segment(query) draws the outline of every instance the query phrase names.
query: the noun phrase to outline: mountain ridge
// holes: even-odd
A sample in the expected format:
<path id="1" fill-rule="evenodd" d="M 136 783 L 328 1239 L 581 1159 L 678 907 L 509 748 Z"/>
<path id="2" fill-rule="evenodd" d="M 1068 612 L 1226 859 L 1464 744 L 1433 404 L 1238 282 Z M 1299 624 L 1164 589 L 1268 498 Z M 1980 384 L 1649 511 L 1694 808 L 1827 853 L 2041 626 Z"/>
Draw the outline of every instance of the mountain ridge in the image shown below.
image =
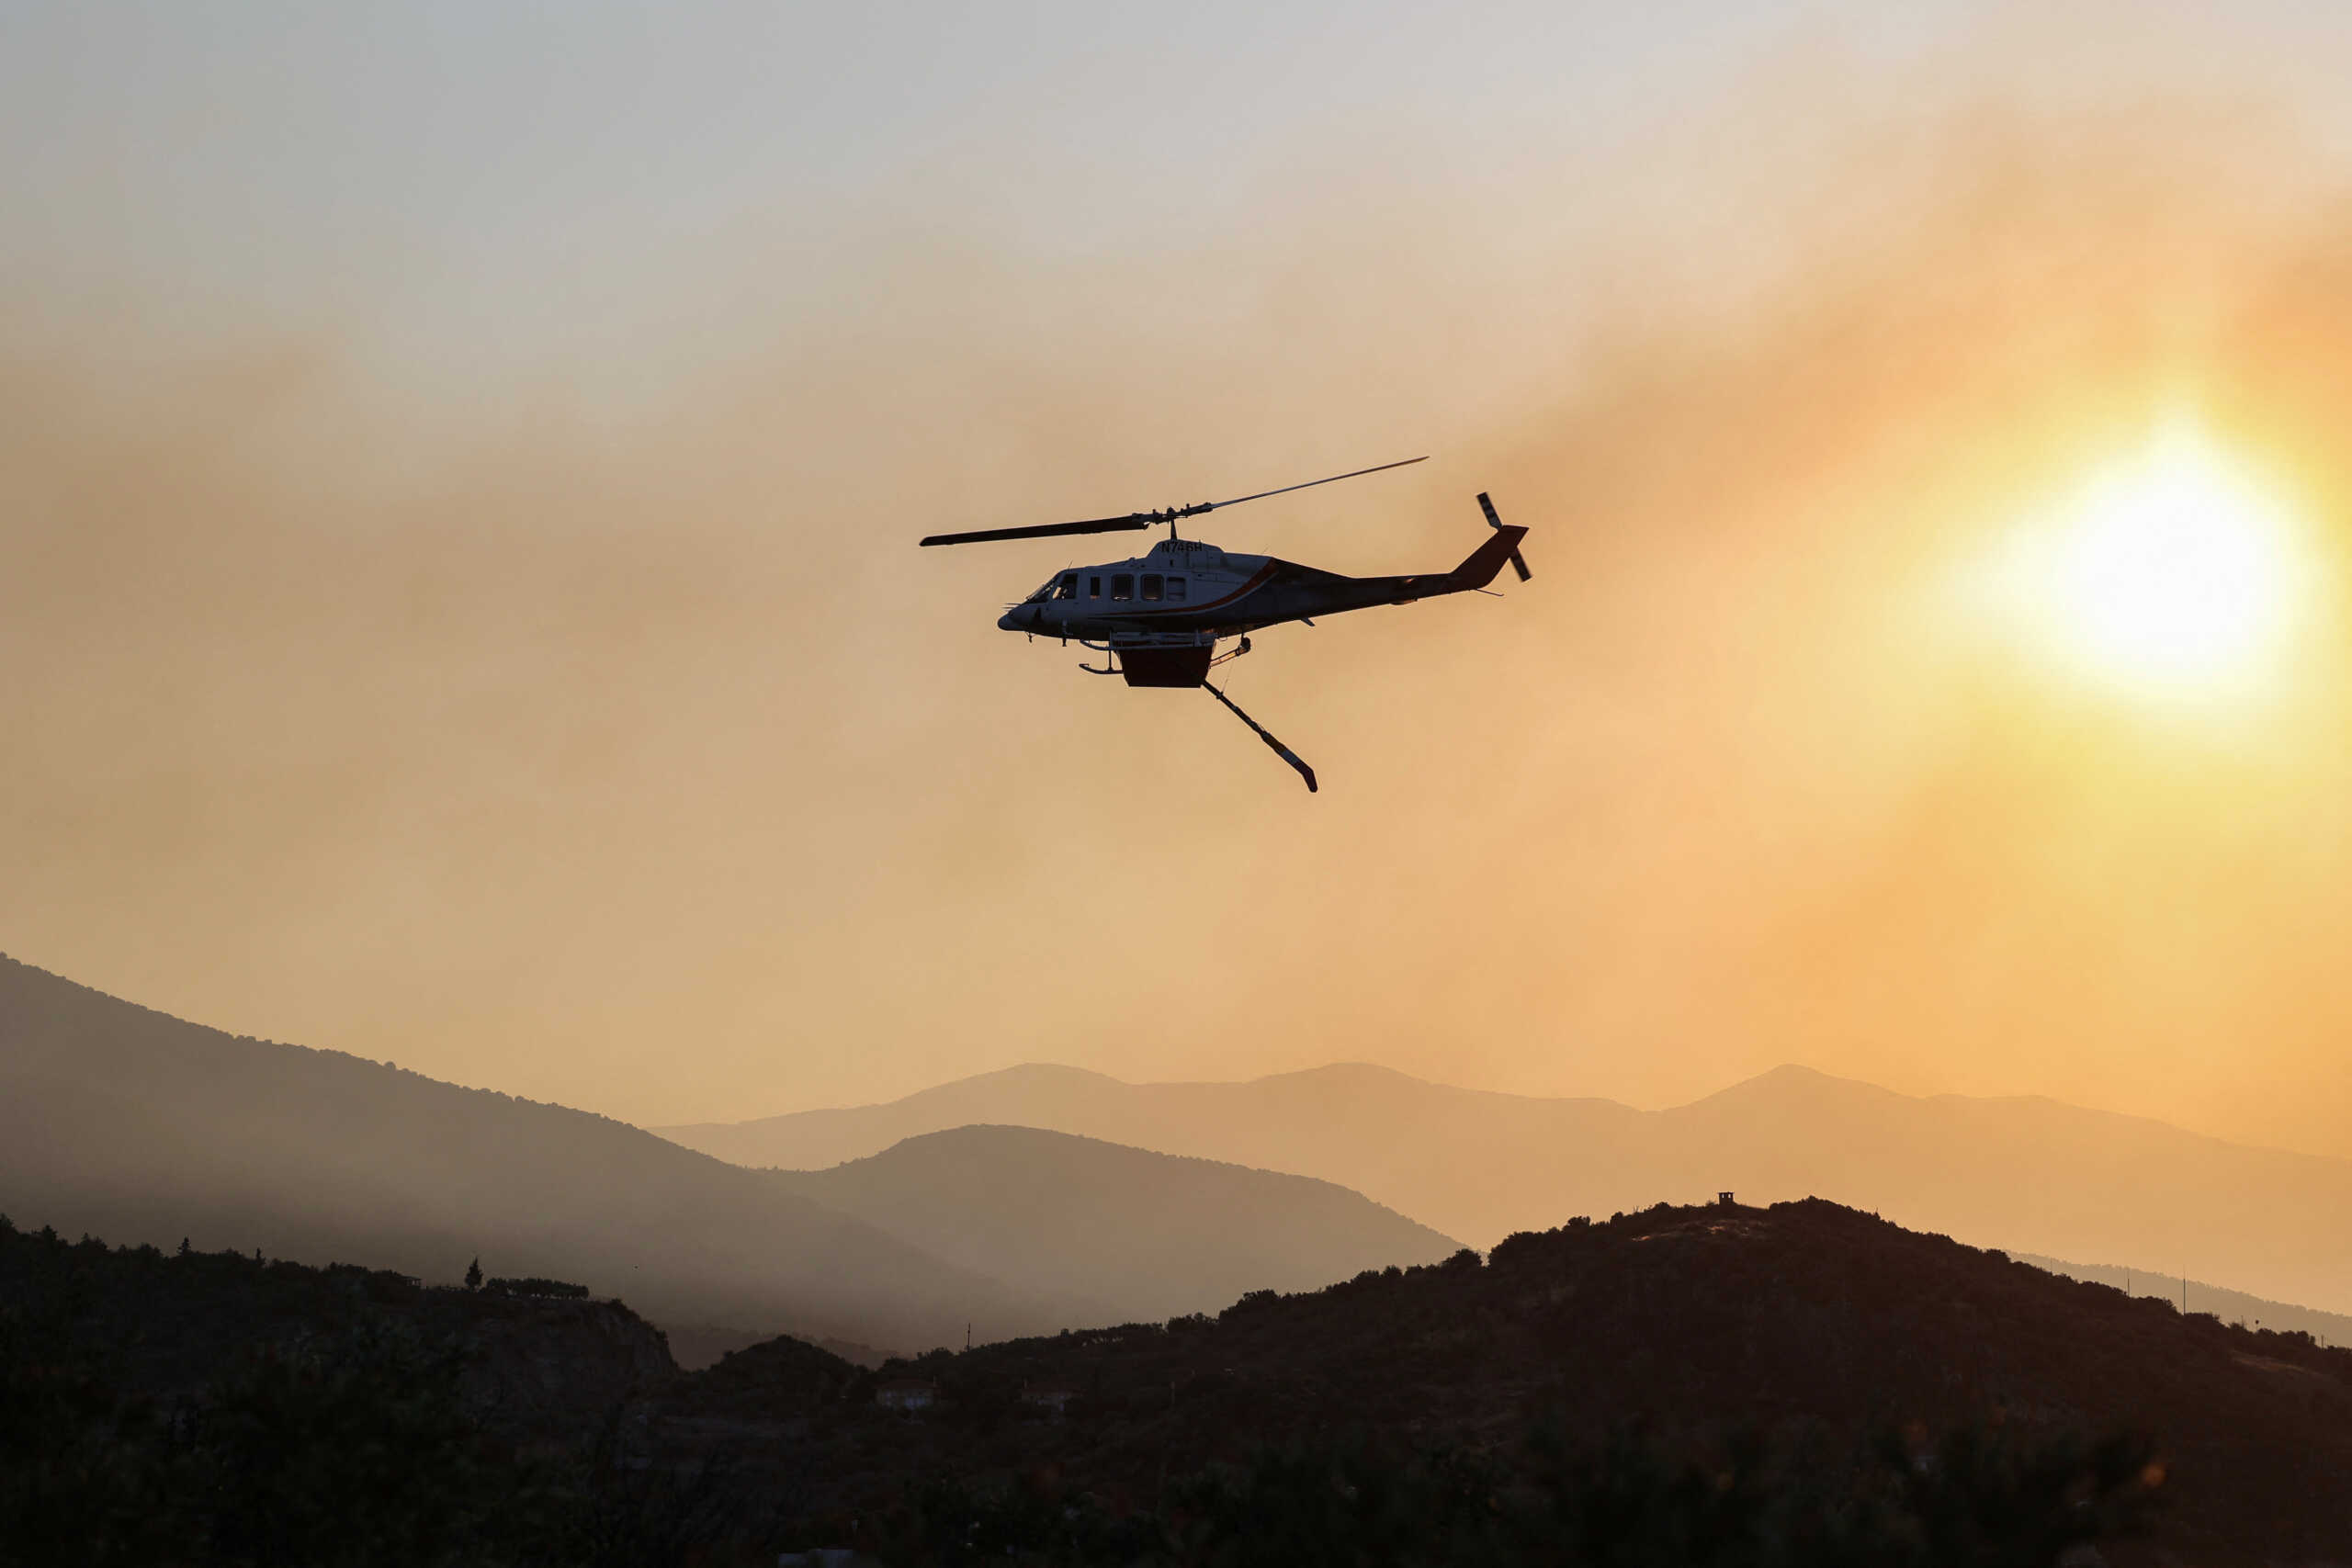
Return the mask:
<path id="1" fill-rule="evenodd" d="M 0 955 L 0 1202 L 21 1222 L 170 1245 L 183 1236 L 323 1261 L 361 1250 L 411 1274 L 448 1279 L 479 1253 L 499 1271 L 576 1279 L 669 1320 L 909 1345 L 944 1343 L 975 1318 L 998 1334 L 1084 1321 L 1042 1297 L 942 1262 L 873 1226 L 613 1119 L 445 1083 L 345 1054 L 256 1040 L 181 1021 Z M 790 1260 L 816 1255 L 856 1266 L 800 1270 Z"/>
<path id="2" fill-rule="evenodd" d="M 1026 1063 L 875 1105 L 800 1111 L 755 1121 L 655 1128 L 662 1135 L 741 1164 L 810 1170 L 864 1156 L 906 1136 L 978 1122 L 1025 1125 L 1332 1180 L 1439 1231 L 1482 1247 L 1570 1212 L 1600 1215 L 1729 1190 L 1767 1202 L 1820 1195 L 1979 1243 L 2053 1257 L 2132 1257 L 2157 1260 L 2261 1297 L 2352 1313 L 2352 1161 L 2230 1142 L 2154 1120 L 2040 1097 L 1914 1096 L 1792 1063 L 1678 1106 L 1649 1111 L 1599 1099 L 1543 1099 L 1433 1084 L 1374 1064 L 1337 1064 L 1238 1082 L 1131 1084 L 1090 1070 Z"/>
<path id="3" fill-rule="evenodd" d="M 787 1330 L 814 1340 L 901 1349 L 1200 1311 L 1250 1289 L 1309 1287 L 1372 1267 L 1423 1261 L 1459 1246 L 1351 1192 L 1311 1179 L 1182 1157 L 1010 1128 L 960 1140 L 955 1171 L 922 1176 L 920 1147 L 881 1164 L 901 1189 L 893 1203 L 852 1175 L 817 1182 L 734 1167 L 607 1117 L 455 1085 L 346 1054 L 228 1035 L 0 956 L 0 1208 L 23 1223 L 170 1247 L 181 1239 L 321 1263 L 359 1253 L 423 1278 L 452 1279 L 477 1255 L 496 1273 L 564 1278 L 631 1301 L 667 1328 L 689 1361 Z"/>

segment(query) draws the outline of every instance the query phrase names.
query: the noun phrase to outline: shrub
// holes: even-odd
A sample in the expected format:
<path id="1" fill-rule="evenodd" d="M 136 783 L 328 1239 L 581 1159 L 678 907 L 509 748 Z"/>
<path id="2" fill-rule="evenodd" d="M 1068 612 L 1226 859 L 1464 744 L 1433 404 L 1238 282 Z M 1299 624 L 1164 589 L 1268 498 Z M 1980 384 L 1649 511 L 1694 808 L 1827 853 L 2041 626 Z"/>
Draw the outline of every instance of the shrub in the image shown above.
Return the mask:
<path id="1" fill-rule="evenodd" d="M 481 1287 L 486 1293 L 512 1296 L 572 1299 L 586 1299 L 591 1292 L 582 1285 L 537 1277 L 516 1278 L 493 1277 L 486 1280 Z"/>

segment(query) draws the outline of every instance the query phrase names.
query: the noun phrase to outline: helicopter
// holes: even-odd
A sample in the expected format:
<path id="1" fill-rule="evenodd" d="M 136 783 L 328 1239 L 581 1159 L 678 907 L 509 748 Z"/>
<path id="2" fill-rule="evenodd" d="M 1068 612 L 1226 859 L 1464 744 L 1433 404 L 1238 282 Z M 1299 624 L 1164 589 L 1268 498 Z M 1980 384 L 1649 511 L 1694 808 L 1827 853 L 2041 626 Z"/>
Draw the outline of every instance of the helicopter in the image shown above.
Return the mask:
<path id="1" fill-rule="evenodd" d="M 1522 583 L 1532 577 L 1520 548 L 1527 528 L 1503 524 L 1487 492 L 1476 498 L 1494 534 L 1451 570 L 1405 576 L 1350 577 L 1267 556 L 1230 553 L 1208 542 L 1179 536 L 1178 525 L 1213 511 L 1426 461 L 1423 456 L 1227 500 L 1075 522 L 932 535 L 919 541 L 922 547 L 1168 527 L 1170 535 L 1139 558 L 1062 570 L 998 619 L 1000 629 L 1057 638 L 1105 655 L 1103 666 L 1079 665 L 1090 674 L 1122 676 L 1130 687 L 1204 688 L 1302 776 L 1310 794 L 1319 789 L 1314 769 L 1207 680 L 1209 671 L 1251 651 L 1250 632 L 1293 620 L 1312 627 L 1316 617 L 1465 592 L 1485 591 L 1508 560 Z M 1238 638 L 1233 649 L 1219 653 L 1217 644 Z"/>

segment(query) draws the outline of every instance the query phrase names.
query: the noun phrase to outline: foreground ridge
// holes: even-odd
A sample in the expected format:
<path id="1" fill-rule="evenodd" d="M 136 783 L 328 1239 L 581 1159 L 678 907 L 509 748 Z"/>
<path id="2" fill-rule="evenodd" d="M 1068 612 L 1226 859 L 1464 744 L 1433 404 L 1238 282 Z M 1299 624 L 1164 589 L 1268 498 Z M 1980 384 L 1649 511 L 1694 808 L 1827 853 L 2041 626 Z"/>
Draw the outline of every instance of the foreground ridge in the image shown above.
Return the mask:
<path id="1" fill-rule="evenodd" d="M 255 1415 L 356 1439 L 389 1429 L 422 1473 L 465 1492 L 459 1524 L 519 1561 L 601 1531 L 648 1532 L 639 1562 L 773 1562 L 779 1549 L 850 1544 L 888 1563 L 1465 1562 L 2046 1562 L 2093 1541 L 2109 1562 L 2352 1561 L 2352 1351 L 2229 1325 L 1814 1200 L 1761 1209 L 1724 1203 L 1586 1220 L 1301 1294 L 1250 1292 L 1220 1313 L 981 1346 L 865 1368 L 789 1337 L 733 1353 L 702 1373 L 675 1373 L 650 1331 L 615 1303 L 424 1289 L 399 1275 L 0 1233 L 0 1369 L 8 1385 L 0 1445 L 22 1460 L 0 1484 L 0 1529 L 52 1483 L 130 1475 L 150 1489 L 107 1518 L 162 1517 L 234 1536 L 218 1498 L 254 1495 L 344 1517 L 239 1445 Z M 382 1516 L 413 1551 L 430 1546 L 439 1499 L 412 1488 Z M 159 1397 L 185 1401 L 168 1422 L 138 1416 Z"/>
<path id="2" fill-rule="evenodd" d="M 1166 1480 L 1355 1441 L 1409 1454 L 1456 1453 L 1524 1479 L 1532 1433 L 1566 1454 L 1600 1454 L 1632 1432 L 1658 1465 L 1713 1464 L 1743 1441 L 1772 1454 L 1815 1451 L 1849 1470 L 1886 1440 L 1934 1449 L 1958 1433 L 2022 1451 L 2114 1452 L 2139 1442 L 2159 1540 L 2204 1562 L 2352 1559 L 2352 1351 L 2322 1348 L 2305 1336 L 2238 1329 L 1815 1199 L 1770 1207 L 1665 1207 L 1510 1237 L 1485 1258 L 1466 1249 L 1438 1265 L 1373 1271 L 1317 1292 L 1251 1292 L 1218 1314 L 1022 1340 L 893 1362 L 823 1395 L 758 1393 L 753 1363 L 725 1363 L 662 1402 L 657 1421 L 726 1418 L 775 1444 L 776 1464 L 849 1519 L 887 1511 L 918 1479 L 948 1476 L 1002 1501 L 1038 1487 L 1116 1515 L 1167 1506 Z"/>

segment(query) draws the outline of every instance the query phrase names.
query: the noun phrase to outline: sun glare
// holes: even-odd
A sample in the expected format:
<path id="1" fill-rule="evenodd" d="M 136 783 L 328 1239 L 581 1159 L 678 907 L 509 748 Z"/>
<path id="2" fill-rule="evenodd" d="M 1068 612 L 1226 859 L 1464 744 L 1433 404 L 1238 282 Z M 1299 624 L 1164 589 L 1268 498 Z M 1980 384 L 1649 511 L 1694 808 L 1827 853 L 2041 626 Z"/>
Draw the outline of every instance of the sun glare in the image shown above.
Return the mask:
<path id="1" fill-rule="evenodd" d="M 1998 573 L 2002 599 L 2045 653 L 2101 683 L 2161 700 L 2212 700 L 2244 695 L 2273 671 L 2299 606 L 2303 566 L 2288 511 L 2198 430 L 2168 431 L 2142 451 L 2091 474 L 2077 490 L 2020 529 Z"/>

